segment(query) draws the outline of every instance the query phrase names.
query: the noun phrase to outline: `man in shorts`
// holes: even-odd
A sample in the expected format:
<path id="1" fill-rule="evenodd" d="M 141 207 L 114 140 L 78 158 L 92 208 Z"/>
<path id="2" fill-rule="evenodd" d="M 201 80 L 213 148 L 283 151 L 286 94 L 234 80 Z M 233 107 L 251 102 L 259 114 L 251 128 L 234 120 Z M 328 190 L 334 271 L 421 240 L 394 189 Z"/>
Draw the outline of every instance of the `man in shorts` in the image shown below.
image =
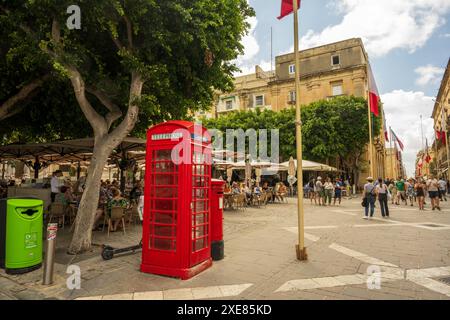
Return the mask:
<path id="1" fill-rule="evenodd" d="M 404 201 L 407 206 L 407 201 L 405 189 L 405 183 L 404 179 L 398 179 L 397 183 L 396 181 L 397 195 L 397 200 L 396 204 L 399 205 L 401 201 Z"/>
<path id="2" fill-rule="evenodd" d="M 436 208 L 440 211 L 441 210 L 439 204 L 439 186 L 438 181 L 434 176 L 430 176 L 426 183 L 429 194 L 431 201 L 432 206 L 432 210 L 435 210 Z"/>

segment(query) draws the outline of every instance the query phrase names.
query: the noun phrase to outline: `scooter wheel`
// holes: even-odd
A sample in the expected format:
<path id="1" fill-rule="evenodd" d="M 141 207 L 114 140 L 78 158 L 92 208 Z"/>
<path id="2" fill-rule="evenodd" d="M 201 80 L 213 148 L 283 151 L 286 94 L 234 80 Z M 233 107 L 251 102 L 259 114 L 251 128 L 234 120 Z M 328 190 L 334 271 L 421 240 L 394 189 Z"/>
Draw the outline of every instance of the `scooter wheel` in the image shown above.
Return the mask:
<path id="1" fill-rule="evenodd" d="M 113 258 L 114 254 L 113 248 L 111 247 L 105 247 L 102 252 L 102 254 L 101 254 L 103 259 L 106 260 L 111 260 Z"/>

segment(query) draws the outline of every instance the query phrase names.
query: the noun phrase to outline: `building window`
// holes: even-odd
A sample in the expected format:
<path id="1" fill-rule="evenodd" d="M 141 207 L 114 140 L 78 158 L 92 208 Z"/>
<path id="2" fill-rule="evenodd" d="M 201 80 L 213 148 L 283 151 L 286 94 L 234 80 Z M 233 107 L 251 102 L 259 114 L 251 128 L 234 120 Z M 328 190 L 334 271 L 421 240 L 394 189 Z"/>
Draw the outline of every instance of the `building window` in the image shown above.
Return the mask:
<path id="1" fill-rule="evenodd" d="M 340 56 L 338 55 L 333 55 L 332 58 L 332 62 L 331 60 L 332 66 L 339 66 L 340 64 Z"/>
<path id="2" fill-rule="evenodd" d="M 264 95 L 256 95 L 255 98 L 254 102 L 254 106 L 264 106 Z"/>
<path id="3" fill-rule="evenodd" d="M 288 101 L 291 102 L 295 102 L 296 100 L 296 92 L 294 91 L 290 91 L 289 94 Z"/>
<path id="4" fill-rule="evenodd" d="M 343 94 L 343 92 L 342 83 L 333 83 L 335 84 L 331 84 L 332 88 L 332 95 L 334 96 L 338 96 Z"/>
<path id="5" fill-rule="evenodd" d="M 232 100 L 229 100 L 225 101 L 226 106 L 226 110 L 232 110 L 233 108 L 233 102 Z"/>
<path id="6" fill-rule="evenodd" d="M 295 74 L 295 64 L 291 64 L 293 65 L 289 65 L 289 74 Z"/>

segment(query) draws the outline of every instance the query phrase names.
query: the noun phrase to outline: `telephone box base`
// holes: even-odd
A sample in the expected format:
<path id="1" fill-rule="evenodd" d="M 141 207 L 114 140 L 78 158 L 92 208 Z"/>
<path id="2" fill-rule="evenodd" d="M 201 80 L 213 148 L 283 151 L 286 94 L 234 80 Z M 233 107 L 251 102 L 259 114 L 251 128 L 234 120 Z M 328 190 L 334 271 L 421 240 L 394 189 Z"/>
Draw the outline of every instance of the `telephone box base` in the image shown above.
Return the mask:
<path id="1" fill-rule="evenodd" d="M 165 267 L 157 266 L 145 264 L 141 264 L 141 272 L 160 275 L 173 277 L 182 279 L 183 280 L 187 280 L 195 276 L 208 268 L 212 266 L 212 259 L 210 258 L 203 262 L 190 268 L 182 268 L 184 269 Z"/>

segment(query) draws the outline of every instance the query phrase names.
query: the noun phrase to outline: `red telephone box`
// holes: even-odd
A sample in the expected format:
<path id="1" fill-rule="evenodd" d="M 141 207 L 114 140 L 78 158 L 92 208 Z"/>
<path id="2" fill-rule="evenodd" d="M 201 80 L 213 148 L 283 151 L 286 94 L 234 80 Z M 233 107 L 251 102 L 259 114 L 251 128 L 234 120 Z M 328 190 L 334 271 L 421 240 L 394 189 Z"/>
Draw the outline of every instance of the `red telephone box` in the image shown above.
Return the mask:
<path id="1" fill-rule="evenodd" d="M 186 121 L 169 121 L 150 128 L 147 133 L 146 169 L 145 178 L 143 236 L 141 272 L 171 276 L 183 279 L 189 279 L 212 265 L 210 245 L 210 227 L 211 157 L 211 140 L 205 128 Z"/>

